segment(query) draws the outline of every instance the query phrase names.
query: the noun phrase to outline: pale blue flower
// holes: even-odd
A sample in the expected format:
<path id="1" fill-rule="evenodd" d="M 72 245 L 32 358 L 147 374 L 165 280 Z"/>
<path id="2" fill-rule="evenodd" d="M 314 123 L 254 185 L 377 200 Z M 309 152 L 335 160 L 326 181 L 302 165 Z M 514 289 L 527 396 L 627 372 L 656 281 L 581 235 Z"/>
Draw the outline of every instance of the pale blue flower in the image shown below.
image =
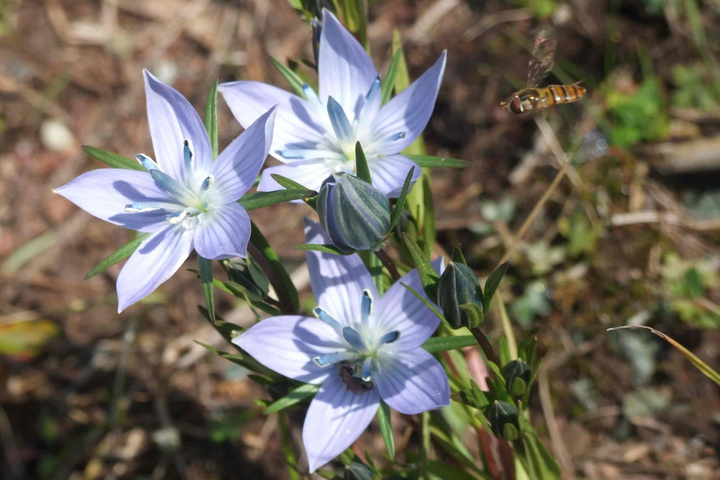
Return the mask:
<path id="1" fill-rule="evenodd" d="M 321 385 L 308 410 L 303 429 L 303 439 L 311 472 L 333 459 L 351 445 L 367 427 L 376 413 L 381 399 L 394 409 L 405 414 L 415 414 L 449 405 L 449 381 L 441 364 L 421 346 L 439 326 L 439 319 L 429 308 L 401 284 L 405 284 L 424 296 L 419 274 L 414 270 L 400 279 L 380 299 L 368 270 L 357 255 L 341 256 L 309 251 L 307 257 L 312 287 L 318 306 L 314 311 L 317 318 L 296 315 L 275 317 L 261 321 L 233 341 L 265 366 L 285 376 L 301 381 Z M 306 243 L 329 243 L 319 224 L 305 219 Z M 442 269 L 442 257 L 432 263 L 439 273 Z"/>
<path id="2" fill-rule="evenodd" d="M 407 173 L 415 166 L 414 181 L 422 171 L 413 161 L 401 154 L 423 131 L 432 113 L 446 64 L 445 51 L 436 63 L 416 81 L 386 104 L 381 106 L 381 78 L 364 49 L 328 10 L 324 10 L 319 50 L 318 69 L 319 95 L 306 84 L 303 89 L 307 100 L 276 87 L 254 81 L 239 81 L 220 85 L 219 89 L 237 120 L 246 127 L 271 106 L 277 104 L 278 110 L 274 138 L 270 154 L 285 164 L 264 170 L 259 189 L 268 191 L 282 188 L 269 176 L 274 173 L 287 177 L 311 189 L 318 190 L 329 175 L 343 171 L 353 174 L 355 167 L 355 144 L 359 140 L 366 154 L 374 186 L 388 196 L 398 197 Z"/>
<path id="3" fill-rule="evenodd" d="M 101 169 L 88 172 L 55 191 L 96 217 L 133 230 L 150 233 L 125 264 L 117 280 L 118 312 L 145 297 L 176 272 L 194 249 L 203 257 L 210 259 L 224 259 L 239 256 L 245 256 L 251 228 L 247 212 L 237 201 L 254 183 L 271 145 L 275 108 L 266 111 L 213 161 L 209 138 L 198 114 L 181 94 L 144 71 L 149 126 L 157 163 L 144 154 L 137 155 L 138 160 L 149 172 L 120 169 Z"/>

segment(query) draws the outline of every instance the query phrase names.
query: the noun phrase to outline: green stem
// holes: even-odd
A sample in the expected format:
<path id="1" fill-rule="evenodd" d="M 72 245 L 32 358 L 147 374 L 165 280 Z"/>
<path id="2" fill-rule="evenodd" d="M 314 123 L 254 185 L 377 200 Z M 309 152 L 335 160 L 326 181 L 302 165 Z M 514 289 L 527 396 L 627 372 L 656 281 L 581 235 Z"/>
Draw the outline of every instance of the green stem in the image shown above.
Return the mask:
<path id="1" fill-rule="evenodd" d="M 477 327 L 469 329 L 477 341 L 480 347 L 488 360 L 500 367 L 500 363 L 498 358 L 492 346 L 487 338 L 483 332 Z"/>

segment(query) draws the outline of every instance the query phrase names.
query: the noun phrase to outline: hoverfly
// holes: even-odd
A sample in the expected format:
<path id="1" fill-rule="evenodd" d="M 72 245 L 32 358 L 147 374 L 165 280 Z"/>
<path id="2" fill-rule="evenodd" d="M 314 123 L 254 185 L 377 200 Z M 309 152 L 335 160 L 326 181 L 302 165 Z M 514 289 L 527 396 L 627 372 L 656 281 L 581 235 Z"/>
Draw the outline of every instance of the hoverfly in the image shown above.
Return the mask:
<path id="1" fill-rule="evenodd" d="M 557 41 L 551 29 L 543 28 L 536 35 L 532 58 L 529 63 L 529 72 L 525 88 L 512 94 L 506 101 L 502 102 L 501 106 L 512 113 L 519 114 L 533 112 L 545 109 L 558 104 L 564 104 L 576 102 L 584 98 L 586 94 L 586 89 L 577 83 L 570 85 L 549 85 L 543 88 L 537 87 L 541 80 L 545 78 L 552 68 L 554 53 Z"/>

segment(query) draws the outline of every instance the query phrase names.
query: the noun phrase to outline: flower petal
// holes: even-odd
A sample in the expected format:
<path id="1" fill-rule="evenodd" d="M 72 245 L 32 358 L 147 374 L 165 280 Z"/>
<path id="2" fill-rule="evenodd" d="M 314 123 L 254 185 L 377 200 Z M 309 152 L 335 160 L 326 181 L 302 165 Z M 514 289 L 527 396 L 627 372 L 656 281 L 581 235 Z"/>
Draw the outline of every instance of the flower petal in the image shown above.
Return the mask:
<path id="1" fill-rule="evenodd" d="M 130 213 L 125 211 L 126 206 L 133 203 L 148 202 L 155 202 L 176 204 L 177 202 L 158 187 L 150 175 L 145 172 L 120 169 L 99 169 L 82 174 L 67 184 L 54 190 L 54 192 L 66 198 L 95 217 L 126 228 L 146 232 L 153 232 L 167 225 L 166 218 L 167 212 L 162 210 L 140 213 Z"/>
<path id="2" fill-rule="evenodd" d="M 273 107 L 259 118 L 241 134 L 220 154 L 211 167 L 211 171 L 214 177 L 214 184 L 209 188 L 216 189 L 224 203 L 237 201 L 253 184 L 268 154 L 272 141 L 274 121 L 277 109 Z"/>
<path id="3" fill-rule="evenodd" d="M 406 177 L 411 168 L 415 167 L 412 180 L 413 184 L 421 176 L 421 169 L 415 162 L 404 156 L 397 154 L 384 157 L 373 157 L 367 161 L 371 174 L 373 186 L 391 198 L 397 198 L 400 194 Z"/>
<path id="4" fill-rule="evenodd" d="M 335 330 L 319 319 L 294 315 L 273 317 L 260 322 L 232 341 L 247 352 L 263 365 L 282 375 L 299 381 L 316 384 L 321 383 L 327 378 L 329 373 L 335 372 L 334 367 L 323 368 L 315 364 L 312 359 L 321 355 L 343 351 L 347 348 L 341 343 Z"/>
<path id="5" fill-rule="evenodd" d="M 307 257 L 312 289 L 319 307 L 323 308 L 340 323 L 343 327 L 348 326 L 356 329 L 360 328 L 361 316 L 361 303 L 364 289 L 369 289 L 373 298 L 378 298 L 377 290 L 367 269 L 357 254 L 343 256 L 313 251 L 307 251 Z M 319 244 L 326 244 L 331 242 L 319 223 L 304 218 L 306 243 Z"/>
<path id="6" fill-rule="evenodd" d="M 179 181 L 184 181 L 188 178 L 184 160 L 184 141 L 189 140 L 192 144 L 194 151 L 194 171 L 201 175 L 206 175 L 213 160 L 209 139 L 203 124 L 195 109 L 178 91 L 160 81 L 145 69 L 144 72 L 148 120 L 153 146 L 157 163 L 162 171 Z"/>
<path id="7" fill-rule="evenodd" d="M 197 253 L 206 259 L 219 260 L 235 257 L 245 257 L 247 253 L 247 245 L 249 241 L 251 229 L 250 219 L 245 209 L 239 203 L 229 203 L 213 211 L 199 215 L 200 220 L 195 230 L 194 242 Z"/>
<path id="8" fill-rule="evenodd" d="M 303 428 L 303 442 L 308 458 L 310 474 L 333 459 L 353 444 L 371 422 L 378 408 L 380 397 L 376 388 L 358 395 L 349 391 L 338 375 L 334 374 L 327 378 L 309 406 Z"/>
<path id="9" fill-rule="evenodd" d="M 419 347 L 434 333 L 441 321 L 436 314 L 402 285 L 405 284 L 427 299 L 417 269 L 415 269 L 404 276 L 387 290 L 379 302 L 373 330 L 382 334 L 394 331 L 400 331 L 400 337 L 394 344 L 394 348 L 407 350 Z M 443 258 L 439 257 L 431 263 L 438 274 L 442 273 L 444 266 Z M 435 299 L 431 300 L 435 304 Z"/>
<path id="10" fill-rule="evenodd" d="M 388 154 L 398 153 L 407 147 L 421 134 L 428 122 L 433 110 L 442 79 L 446 63 L 446 52 L 443 52 L 438 61 L 419 78 L 408 87 L 382 107 L 375 118 L 374 127 L 372 136 L 381 146 L 374 147 L 376 151 Z M 404 135 L 398 136 L 402 131 Z"/>
<path id="11" fill-rule="evenodd" d="M 117 291 L 119 304 L 118 312 L 144 298 L 169 278 L 180 268 L 191 252 L 193 247 L 193 232 L 179 225 L 171 225 L 158 231 L 142 242 L 123 267 L 117 280 Z"/>
<path id="12" fill-rule="evenodd" d="M 258 191 L 271 191 L 285 189 L 275 181 L 271 175 L 276 174 L 286 177 L 312 190 L 318 191 L 324 182 L 335 170 L 335 163 L 322 160 L 304 160 L 288 164 L 266 168 L 262 173 L 261 181 L 258 186 Z"/>
<path id="13" fill-rule="evenodd" d="M 367 94 L 372 83 L 378 74 L 372 62 L 364 49 L 356 39 L 342 25 L 330 11 L 323 9 L 323 23 L 319 47 L 318 69 L 319 85 L 319 96 L 323 104 L 327 104 L 328 96 L 332 96 L 342 107 L 345 113 L 349 116 L 355 112 L 358 101 Z"/>
<path id="14" fill-rule="evenodd" d="M 314 149 L 322 139 L 326 129 L 319 124 L 317 110 L 305 100 L 287 91 L 263 83 L 250 81 L 237 81 L 219 85 L 218 89 L 222 94 L 236 119 L 244 128 L 248 127 L 273 106 L 277 104 L 277 111 L 270 154 L 282 161 L 286 161 L 276 152 L 288 149 Z"/>
<path id="15" fill-rule="evenodd" d="M 391 407 L 403 414 L 416 414 L 429 410 L 440 408 L 450 404 L 450 395 L 448 378 L 442 366 L 432 355 L 421 348 L 402 351 L 398 350 L 392 351 L 381 350 L 382 355 L 373 363 L 372 378 L 383 400 Z"/>

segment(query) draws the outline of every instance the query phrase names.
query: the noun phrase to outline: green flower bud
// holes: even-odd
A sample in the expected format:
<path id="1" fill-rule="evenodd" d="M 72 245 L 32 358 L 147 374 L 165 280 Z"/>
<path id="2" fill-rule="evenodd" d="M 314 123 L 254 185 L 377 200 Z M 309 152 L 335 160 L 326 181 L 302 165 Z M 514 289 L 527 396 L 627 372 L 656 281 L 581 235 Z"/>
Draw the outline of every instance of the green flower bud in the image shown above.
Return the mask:
<path id="1" fill-rule="evenodd" d="M 515 396 L 520 396 L 525 394 L 531 378 L 532 372 L 530 366 L 522 360 L 513 360 L 504 366 L 501 371 L 503 377 L 506 383 L 508 391 Z"/>
<path id="2" fill-rule="evenodd" d="M 471 269 L 462 263 L 450 262 L 438 281 L 437 296 L 437 303 L 441 307 L 446 318 L 452 328 L 459 328 L 463 327 L 474 328 L 482 321 L 482 298 L 478 281 Z"/>
<path id="3" fill-rule="evenodd" d="M 388 232 L 390 221 L 390 203 L 388 198 L 370 184 L 353 175 L 342 172 L 333 175 L 327 179 L 321 188 L 317 197 L 317 210 L 320 222 L 335 246 L 339 249 L 346 252 L 357 250 L 372 250 L 380 244 Z"/>
<path id="4" fill-rule="evenodd" d="M 495 436 L 509 441 L 513 441 L 517 439 L 519 435 L 518 410 L 515 406 L 506 402 L 496 400 L 489 408 L 487 413 L 487 417 L 491 425 L 492 430 Z"/>

